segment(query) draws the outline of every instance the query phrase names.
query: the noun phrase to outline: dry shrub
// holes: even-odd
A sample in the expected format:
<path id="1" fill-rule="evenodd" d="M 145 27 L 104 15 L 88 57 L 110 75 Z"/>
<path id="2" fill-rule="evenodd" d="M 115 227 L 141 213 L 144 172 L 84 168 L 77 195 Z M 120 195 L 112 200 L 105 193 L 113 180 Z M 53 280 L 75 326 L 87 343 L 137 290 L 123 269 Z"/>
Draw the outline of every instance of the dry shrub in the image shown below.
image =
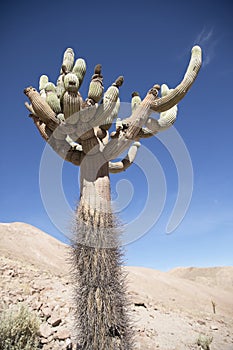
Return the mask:
<path id="1" fill-rule="evenodd" d="M 0 350 L 38 350 L 39 339 L 38 335 L 39 327 L 39 320 L 25 305 L 21 305 L 16 308 L 11 308 L 6 310 L 1 313 L 0 318 Z"/>

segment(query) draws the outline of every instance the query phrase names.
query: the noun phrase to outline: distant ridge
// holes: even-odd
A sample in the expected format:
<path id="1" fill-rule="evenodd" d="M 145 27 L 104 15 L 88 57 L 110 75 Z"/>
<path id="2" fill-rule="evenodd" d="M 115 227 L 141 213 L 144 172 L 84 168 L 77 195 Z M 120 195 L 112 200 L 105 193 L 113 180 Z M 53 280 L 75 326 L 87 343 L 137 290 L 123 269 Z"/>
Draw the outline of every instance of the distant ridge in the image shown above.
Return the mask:
<path id="1" fill-rule="evenodd" d="M 29 263 L 38 267 L 41 269 L 49 270 L 55 273 L 63 274 L 67 273 L 67 265 L 66 261 L 68 256 L 68 251 L 67 246 L 53 237 L 32 225 L 20 222 L 14 222 L 12 223 L 0 223 L 0 254 L 15 259 Z"/>

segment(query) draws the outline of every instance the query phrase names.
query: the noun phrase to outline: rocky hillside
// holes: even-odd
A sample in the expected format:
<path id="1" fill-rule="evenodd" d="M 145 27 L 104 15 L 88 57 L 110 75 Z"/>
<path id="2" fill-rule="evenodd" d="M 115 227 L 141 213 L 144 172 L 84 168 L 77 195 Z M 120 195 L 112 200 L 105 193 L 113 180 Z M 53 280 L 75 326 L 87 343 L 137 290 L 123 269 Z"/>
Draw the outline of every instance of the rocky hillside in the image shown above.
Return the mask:
<path id="1" fill-rule="evenodd" d="M 213 338 L 210 348 L 212 350 L 233 350 L 233 267 L 199 268 L 178 268 L 167 273 L 139 267 L 127 267 L 126 270 L 128 274 L 127 281 L 131 317 L 136 339 L 135 350 L 183 350 L 188 349 L 192 350 L 201 349 L 198 343 L 198 338 Z M 68 247 L 40 230 L 30 225 L 22 223 L 13 223 L 9 224 L 0 224 L 0 309 L 22 303 L 27 305 L 41 318 L 40 334 L 41 350 L 76 349 L 76 344 L 72 333 L 73 325 L 72 285 L 69 278 Z"/>

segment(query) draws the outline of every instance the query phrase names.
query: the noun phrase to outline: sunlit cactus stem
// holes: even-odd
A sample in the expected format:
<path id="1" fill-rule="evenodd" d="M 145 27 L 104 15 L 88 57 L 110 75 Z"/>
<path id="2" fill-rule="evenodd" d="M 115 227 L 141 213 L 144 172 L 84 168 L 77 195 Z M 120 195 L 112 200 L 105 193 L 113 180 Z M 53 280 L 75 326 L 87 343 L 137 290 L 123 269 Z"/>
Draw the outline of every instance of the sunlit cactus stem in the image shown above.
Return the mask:
<path id="1" fill-rule="evenodd" d="M 26 102 L 25 104 L 35 125 L 43 139 L 65 160 L 80 168 L 80 199 L 75 215 L 71 248 L 72 276 L 74 293 L 75 325 L 75 335 L 77 339 L 77 349 L 86 350 L 134 350 L 133 334 L 130 325 L 128 313 L 128 303 L 125 286 L 125 277 L 122 267 L 122 254 L 121 243 L 124 238 L 112 210 L 111 203 L 110 173 L 115 174 L 127 170 L 133 163 L 140 147 L 140 139 L 151 137 L 155 134 L 172 126 L 176 120 L 178 110 L 177 105 L 189 90 L 196 78 L 201 66 L 201 47 L 195 46 L 192 50 L 189 64 L 183 79 L 175 88 L 170 88 L 165 84 L 154 84 L 142 99 L 137 92 L 132 93 L 131 108 L 131 115 L 124 118 L 119 118 L 120 104 L 120 90 L 124 80 L 122 75 L 109 87 L 104 91 L 102 69 L 100 64 L 96 65 L 90 82 L 86 99 L 82 98 L 80 89 L 86 70 L 86 62 L 80 58 L 75 61 L 73 49 L 69 48 L 65 51 L 56 86 L 51 83 L 46 75 L 41 76 L 39 84 L 39 93 L 34 87 L 28 87 L 24 91 L 31 103 Z M 154 118 L 153 112 L 160 113 L 158 119 Z M 122 159 L 118 160 L 122 153 L 126 154 Z M 57 203 L 53 204 L 57 211 Z"/>
<path id="2" fill-rule="evenodd" d="M 80 87 L 82 83 L 85 75 L 86 73 L 86 63 L 84 59 L 80 58 L 76 60 L 74 66 L 72 70 L 73 73 L 75 73 L 79 81 L 79 85 Z"/>
<path id="3" fill-rule="evenodd" d="M 74 52 L 72 48 L 67 48 L 64 54 L 63 59 L 62 65 L 61 72 L 65 70 L 68 72 L 70 72 L 72 70 L 74 63 Z"/>
<path id="4" fill-rule="evenodd" d="M 46 101 L 48 104 L 56 114 L 56 115 L 60 113 L 61 113 L 60 99 L 58 97 L 56 93 L 56 88 L 54 84 L 52 83 L 47 83 L 44 88 L 46 96 Z"/>

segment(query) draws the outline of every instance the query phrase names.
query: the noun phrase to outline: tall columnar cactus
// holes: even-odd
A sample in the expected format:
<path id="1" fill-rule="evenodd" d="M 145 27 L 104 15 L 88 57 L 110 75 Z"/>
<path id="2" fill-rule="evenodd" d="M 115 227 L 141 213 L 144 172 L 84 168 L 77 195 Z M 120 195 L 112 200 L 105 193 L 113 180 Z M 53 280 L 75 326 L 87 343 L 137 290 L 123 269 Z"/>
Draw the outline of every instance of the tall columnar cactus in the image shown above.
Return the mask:
<path id="1" fill-rule="evenodd" d="M 24 90 L 31 103 L 25 103 L 35 124 L 41 135 L 62 158 L 80 167 L 80 199 L 76 214 L 71 252 L 72 260 L 72 274 L 74 281 L 74 301 L 76 308 L 76 322 L 77 338 L 82 350 L 128 350 L 133 349 L 133 337 L 130 330 L 127 309 L 127 301 L 125 292 L 124 275 L 121 266 L 122 252 L 120 246 L 120 234 L 111 208 L 110 173 L 116 173 L 126 170 L 133 162 L 140 146 L 139 140 L 153 135 L 170 127 L 175 121 L 177 113 L 177 104 L 185 95 L 195 80 L 201 65 L 201 47 L 195 46 L 192 50 L 191 59 L 183 80 L 176 88 L 170 89 L 165 85 L 154 85 L 142 100 L 137 92 L 132 94 L 132 113 L 130 117 L 122 120 L 118 116 L 120 103 L 119 90 L 123 82 L 123 77 L 118 77 L 103 95 L 103 79 L 101 65 L 96 65 L 89 87 L 87 99 L 83 100 L 79 90 L 86 71 L 86 62 L 82 59 L 74 60 L 74 52 L 70 47 L 65 51 L 61 68 L 56 87 L 48 81 L 48 77 L 44 75 L 40 78 L 40 94 L 34 87 L 29 87 Z M 114 161 L 121 153 L 128 149 L 128 154 L 120 161 Z M 160 113 L 160 117 L 155 119 L 150 116 L 154 112 Z M 115 120 L 115 130 L 109 133 L 110 128 Z"/>

